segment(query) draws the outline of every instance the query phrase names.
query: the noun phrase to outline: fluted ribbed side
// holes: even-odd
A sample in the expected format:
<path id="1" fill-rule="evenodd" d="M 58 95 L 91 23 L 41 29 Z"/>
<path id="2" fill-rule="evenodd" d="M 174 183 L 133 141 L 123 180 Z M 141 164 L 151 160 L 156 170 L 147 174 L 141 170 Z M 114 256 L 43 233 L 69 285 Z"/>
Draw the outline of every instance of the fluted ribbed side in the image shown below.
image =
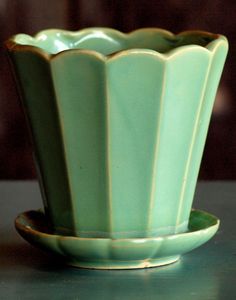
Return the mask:
<path id="1" fill-rule="evenodd" d="M 182 222 L 188 218 L 190 212 L 198 174 L 207 134 L 212 110 L 217 89 L 222 72 L 226 55 L 227 55 L 227 47 L 226 43 L 222 42 L 217 44 L 214 42 L 208 47 L 211 51 L 210 64 L 206 81 L 206 85 L 204 89 L 204 93 L 200 110 L 200 115 L 198 121 L 196 125 L 196 131 L 195 138 L 193 142 L 192 150 L 188 168 L 188 171 L 184 188 L 182 198 L 182 210 L 180 210 L 178 215 L 177 222 Z"/>
<path id="2" fill-rule="evenodd" d="M 200 111 L 209 70 L 210 60 L 211 54 L 206 50 L 199 51 L 194 45 L 191 49 L 186 49 L 172 57 L 166 62 L 166 80 L 163 88 L 162 111 L 163 111 L 160 123 L 159 134 L 159 141 L 156 154 L 156 174 L 153 187 L 153 195 L 150 205 L 150 217 L 148 229 L 163 228 L 164 234 L 176 231 L 186 231 L 188 223 L 188 216 L 185 220 L 179 219 L 178 215 L 184 208 L 182 199 L 188 173 L 196 131 L 200 115 Z M 159 207 L 163 207 L 162 211 Z"/>
<path id="3" fill-rule="evenodd" d="M 110 107 L 109 113 L 110 117 L 110 144 L 111 174 L 112 220 L 112 225 L 113 231 L 126 236 L 145 236 L 147 227 L 150 202 L 152 195 L 153 173 L 153 166 L 156 148 L 156 138 L 161 112 L 161 100 L 163 92 L 164 78 L 164 62 L 160 59 L 151 53 L 147 54 L 140 54 L 135 53 L 122 56 L 117 59 L 109 61 L 107 66 L 108 92 Z"/>
<path id="4" fill-rule="evenodd" d="M 72 213 L 71 193 L 67 173 L 67 169 L 64 158 L 64 151 L 63 140 L 56 98 L 54 91 L 50 66 L 43 56 L 27 51 L 18 51 L 10 53 L 16 69 L 16 74 L 19 80 L 23 103 L 24 108 L 28 117 L 32 135 L 40 179 L 40 183 L 46 212 L 49 216 L 54 227 L 71 228 L 73 232 L 74 225 Z"/>
<path id="5" fill-rule="evenodd" d="M 59 112 L 61 130 L 63 138 L 64 150 L 64 158 L 67 169 L 67 176 L 69 180 L 71 192 L 71 198 L 73 205 L 73 212 L 75 232 L 79 235 L 101 236 L 110 231 L 109 202 L 109 187 L 107 159 L 107 120 L 106 107 L 107 103 L 105 87 L 105 67 L 104 62 L 91 55 L 85 53 L 78 55 L 72 52 L 68 52 L 63 55 L 60 55 L 52 60 L 51 64 L 53 80 L 56 96 L 56 100 Z"/>
<path id="6" fill-rule="evenodd" d="M 227 51 L 227 43 L 224 39 L 208 42 L 199 38 L 201 43 L 205 42 L 206 48 L 194 45 L 180 47 L 162 55 L 154 50 L 140 49 L 124 51 L 108 57 L 93 51 L 81 50 L 65 51 L 56 55 L 46 54 L 42 51 L 23 47 L 10 52 L 19 78 L 27 114 L 30 120 L 40 172 L 46 210 L 54 226 L 57 231 L 80 236 L 118 238 L 155 236 L 177 232 L 186 231 L 201 159 L 215 95 Z M 118 33 L 118 38 L 111 41 L 105 35 L 105 40 L 110 46 L 100 52 L 105 53 L 115 46 L 120 47 L 121 42 L 128 45 L 128 40 Z M 172 38 L 174 43 L 179 43 L 188 37 L 183 34 L 175 40 L 170 35 L 163 32 L 156 44 L 163 43 L 163 48 L 168 47 L 168 39 Z M 139 36 L 152 40 L 151 32 L 140 31 L 131 35 L 130 41 L 137 43 Z M 91 45 L 101 47 L 102 43 L 96 45 L 96 38 Z"/>

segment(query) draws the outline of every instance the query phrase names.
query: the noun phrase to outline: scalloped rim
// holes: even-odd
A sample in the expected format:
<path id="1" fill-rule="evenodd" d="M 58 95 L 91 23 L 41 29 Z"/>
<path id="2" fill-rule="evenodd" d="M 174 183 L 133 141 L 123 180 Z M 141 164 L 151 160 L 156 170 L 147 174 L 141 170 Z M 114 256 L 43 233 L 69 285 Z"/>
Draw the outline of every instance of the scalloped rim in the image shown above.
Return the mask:
<path id="1" fill-rule="evenodd" d="M 43 49 L 36 46 L 20 44 L 16 42 L 16 38 L 22 34 L 18 34 L 13 36 L 4 43 L 9 52 L 18 51 L 28 51 L 33 52 L 43 57 L 47 60 L 51 60 L 63 54 L 68 52 L 72 52 L 90 55 L 95 56 L 99 59 L 104 61 L 117 58 L 121 56 L 132 54 L 145 54 L 157 56 L 163 59 L 167 60 L 179 53 L 185 50 L 189 51 L 194 49 L 208 52 L 215 52 L 215 50 L 220 44 L 224 44 L 227 49 L 228 47 L 228 42 L 226 37 L 222 35 L 199 30 L 191 30 L 183 31 L 177 34 L 171 32 L 160 28 L 145 28 L 137 29 L 128 33 L 124 33 L 119 31 L 115 29 L 103 27 L 92 27 L 76 31 L 72 31 L 61 29 L 49 29 L 43 30 L 39 32 L 33 36 L 29 35 L 25 35 L 33 39 L 38 39 L 42 35 L 50 33 L 62 33 L 71 36 L 81 35 L 86 35 L 94 31 L 99 31 L 104 32 L 118 36 L 126 40 L 130 36 L 135 35 L 139 33 L 145 32 L 150 33 L 158 33 L 169 38 L 175 38 L 181 36 L 196 35 L 210 37 L 214 39 L 204 47 L 199 45 L 193 44 L 179 46 L 171 50 L 166 53 L 161 53 L 157 51 L 149 49 L 143 48 L 135 48 L 118 51 L 108 55 L 104 55 L 98 52 L 97 51 L 77 48 L 78 49 L 69 49 L 63 50 L 55 54 L 49 53 Z"/>

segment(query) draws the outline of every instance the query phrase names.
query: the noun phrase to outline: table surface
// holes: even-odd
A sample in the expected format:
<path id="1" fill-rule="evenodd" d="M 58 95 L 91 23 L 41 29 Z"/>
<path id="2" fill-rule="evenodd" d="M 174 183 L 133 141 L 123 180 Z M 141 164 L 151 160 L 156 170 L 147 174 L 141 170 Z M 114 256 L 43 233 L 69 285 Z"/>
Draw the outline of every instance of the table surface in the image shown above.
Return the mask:
<path id="1" fill-rule="evenodd" d="M 18 235 L 14 228 L 14 220 L 17 214 L 30 209 L 37 209 L 43 206 L 37 182 L 33 181 L 2 181 L 0 187 L 0 299 L 109 299 L 150 299 L 174 300 L 183 299 L 199 299 L 203 300 L 212 299 L 223 300 L 236 299 L 236 220 L 235 216 L 236 210 L 236 182 L 199 182 L 197 188 L 194 203 L 194 207 L 213 213 L 221 219 L 221 225 L 217 234 L 206 244 L 183 256 L 179 262 L 164 267 L 136 270 L 121 270 L 111 271 L 79 269 L 62 265 L 58 259 L 31 246 Z"/>

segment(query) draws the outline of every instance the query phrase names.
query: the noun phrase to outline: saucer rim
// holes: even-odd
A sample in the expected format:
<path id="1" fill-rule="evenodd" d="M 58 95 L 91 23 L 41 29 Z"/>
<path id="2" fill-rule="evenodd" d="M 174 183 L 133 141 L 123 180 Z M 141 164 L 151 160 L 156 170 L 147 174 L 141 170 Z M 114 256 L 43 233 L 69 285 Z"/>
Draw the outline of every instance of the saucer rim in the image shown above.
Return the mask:
<path id="1" fill-rule="evenodd" d="M 53 236 L 55 238 L 72 239 L 89 241 L 90 240 L 100 240 L 109 241 L 107 240 L 119 242 L 120 241 L 131 241 L 135 242 L 137 239 L 137 241 L 146 240 L 144 241 L 152 240 L 156 241 L 157 240 L 161 240 L 169 238 L 175 236 L 181 236 L 188 235 L 195 232 L 201 232 L 216 227 L 218 229 L 220 222 L 219 218 L 214 215 L 203 210 L 193 208 L 192 210 L 191 208 L 191 213 L 197 212 L 201 214 L 214 220 L 214 224 L 205 227 L 200 229 L 193 230 L 189 229 L 188 231 L 180 233 L 169 234 L 156 237 L 128 238 L 119 238 L 113 239 L 115 238 L 93 237 L 81 237 L 69 235 L 61 235 L 57 233 L 50 233 L 37 230 L 27 225 L 22 224 L 22 222 L 20 222 L 21 218 L 23 217 L 28 220 L 27 214 L 32 213 L 40 213 L 44 214 L 45 213 L 41 210 L 43 209 L 33 210 L 28 210 L 23 212 L 19 214 L 18 215 L 15 220 L 15 227 L 18 232 L 18 230 L 22 231 L 27 232 L 35 236 L 40 236 L 40 237 L 44 236 L 49 238 Z M 189 219 L 190 221 L 190 216 Z"/>
<path id="2" fill-rule="evenodd" d="M 45 251 L 59 255 L 67 265 L 81 268 L 106 270 L 117 269 L 139 269 L 162 266 L 177 262 L 182 255 L 195 249 L 204 244 L 214 236 L 218 229 L 220 221 L 217 217 L 207 212 L 197 209 L 193 209 L 190 213 L 200 213 L 200 217 L 202 216 L 209 220 L 204 222 L 192 224 L 193 230 L 190 228 L 188 232 L 174 234 L 156 237 L 144 238 L 128 238 L 122 239 L 100 238 L 89 238 L 70 236 L 66 236 L 50 233 L 40 232 L 37 228 L 37 221 L 34 229 L 30 227 L 30 219 L 26 216 L 31 212 L 42 213 L 42 211 L 31 210 L 19 214 L 15 220 L 15 227 L 19 234 L 28 242 L 32 245 Z M 26 218 L 26 222 L 22 223 L 22 217 Z M 202 228 L 197 230 L 197 225 Z"/>

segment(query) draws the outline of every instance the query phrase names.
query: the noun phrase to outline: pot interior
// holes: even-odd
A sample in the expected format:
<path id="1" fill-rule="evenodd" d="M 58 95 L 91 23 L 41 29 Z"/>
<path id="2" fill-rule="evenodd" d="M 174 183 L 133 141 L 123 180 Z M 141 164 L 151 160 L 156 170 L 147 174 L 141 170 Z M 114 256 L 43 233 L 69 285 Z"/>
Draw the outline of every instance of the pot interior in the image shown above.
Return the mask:
<path id="1" fill-rule="evenodd" d="M 137 30 L 127 35 L 111 29 L 95 29 L 88 29 L 76 32 L 72 32 L 61 30 L 46 30 L 41 32 L 34 37 L 24 34 L 19 34 L 14 37 L 15 44 L 34 46 L 43 50 L 51 54 L 56 54 L 62 51 L 72 49 L 83 49 L 96 51 L 104 55 L 109 55 L 123 50 L 134 49 L 148 49 L 156 51 L 160 53 L 166 53 L 178 47 L 189 45 L 198 45 L 204 47 L 217 38 L 217 35 L 208 33 L 190 31 L 177 35 L 173 35 L 167 31 L 155 29 L 149 29 Z"/>

